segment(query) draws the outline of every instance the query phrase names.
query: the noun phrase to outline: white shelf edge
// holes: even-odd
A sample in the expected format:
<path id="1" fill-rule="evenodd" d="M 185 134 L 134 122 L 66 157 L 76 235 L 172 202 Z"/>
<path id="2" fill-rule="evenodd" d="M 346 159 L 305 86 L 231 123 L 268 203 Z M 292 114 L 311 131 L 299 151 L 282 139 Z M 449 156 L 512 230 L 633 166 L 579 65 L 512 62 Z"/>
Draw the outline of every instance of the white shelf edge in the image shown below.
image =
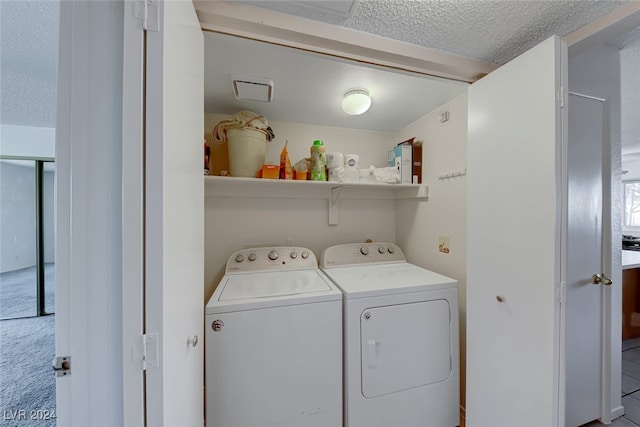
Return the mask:
<path id="1" fill-rule="evenodd" d="M 397 184 L 375 183 L 343 183 L 328 181 L 309 181 L 287 180 L 209 176 L 204 176 L 205 182 L 205 196 L 212 197 L 275 197 L 298 198 L 332 198 L 332 189 L 339 188 L 347 191 L 341 191 L 340 198 L 378 198 L 383 199 L 387 198 L 404 199 L 428 199 L 428 184 Z M 359 193 L 358 190 L 366 190 L 365 194 Z"/>
<path id="2" fill-rule="evenodd" d="M 205 197 L 290 198 L 300 199 L 305 198 L 328 199 L 328 225 L 339 225 L 340 199 L 405 199 L 428 200 L 428 184 L 395 184 L 373 183 L 342 183 L 327 181 L 274 180 L 268 179 L 205 176 Z"/>

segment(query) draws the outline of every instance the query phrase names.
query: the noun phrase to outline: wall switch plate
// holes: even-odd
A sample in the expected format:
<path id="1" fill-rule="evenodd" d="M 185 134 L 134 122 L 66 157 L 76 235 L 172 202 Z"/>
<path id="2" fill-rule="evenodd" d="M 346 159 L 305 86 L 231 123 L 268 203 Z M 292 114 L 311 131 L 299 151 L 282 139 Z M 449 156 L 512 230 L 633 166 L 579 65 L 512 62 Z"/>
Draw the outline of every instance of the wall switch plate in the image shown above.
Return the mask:
<path id="1" fill-rule="evenodd" d="M 450 240 L 449 236 L 439 236 L 439 244 L 438 246 L 439 252 L 446 253 L 448 254 L 450 251 Z"/>

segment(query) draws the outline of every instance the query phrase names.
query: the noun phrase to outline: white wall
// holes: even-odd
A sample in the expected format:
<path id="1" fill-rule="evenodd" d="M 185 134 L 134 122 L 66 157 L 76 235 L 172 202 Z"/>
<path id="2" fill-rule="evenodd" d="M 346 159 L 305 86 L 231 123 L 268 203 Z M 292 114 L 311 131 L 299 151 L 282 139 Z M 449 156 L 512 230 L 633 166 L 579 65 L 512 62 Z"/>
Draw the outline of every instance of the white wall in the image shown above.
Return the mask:
<path id="1" fill-rule="evenodd" d="M 621 176 L 623 181 L 640 180 L 640 140 L 640 120 L 638 120 L 637 113 L 640 109 L 640 80 L 637 75 L 637 69 L 632 66 L 640 62 L 640 45 L 627 48 L 620 51 L 621 75 L 621 140 L 623 147 L 622 166 L 622 170 L 627 172 Z M 638 229 L 630 229 L 623 226 L 623 234 L 639 235 Z"/>
<path id="2" fill-rule="evenodd" d="M 4 124 L 0 124 L 0 156 L 22 157 L 44 159 L 53 159 L 55 156 L 55 128 Z"/>
<path id="3" fill-rule="evenodd" d="M 224 273 L 224 267 L 229 256 L 235 251 L 249 246 L 266 245 L 283 245 L 290 241 L 292 245 L 306 247 L 312 250 L 318 258 L 324 248 L 337 244 L 363 241 L 368 238 L 378 241 L 396 242 L 396 201 L 392 199 L 375 200 L 365 199 L 340 199 L 339 225 L 328 225 L 328 199 L 298 198 L 271 198 L 268 194 L 260 198 L 237 197 L 205 197 L 205 303 Z M 292 163 L 309 155 L 309 148 L 314 139 L 323 139 L 328 151 L 361 154 L 361 168 L 369 165 L 386 166 L 388 150 L 401 140 L 390 134 L 286 122 L 269 122 L 277 137 L 270 144 L 278 157 L 285 141 L 289 141 L 288 150 Z M 207 114 L 205 118 L 205 132 L 210 132 L 218 121 L 229 117 Z"/>
<path id="4" fill-rule="evenodd" d="M 36 213 L 35 170 L 33 161 L 24 161 L 2 160 L 0 164 L 0 217 L 0 273 L 35 266 L 36 262 Z M 53 203 L 54 197 L 53 178 L 53 172 L 44 170 L 43 175 L 43 216 L 44 248 L 45 262 L 54 262 L 54 211 Z"/>
<path id="5" fill-rule="evenodd" d="M 640 111 L 640 80 L 638 77 L 638 67 L 640 64 L 640 44 L 620 50 L 621 76 L 621 98 L 622 102 L 621 109 L 621 138 L 623 146 L 623 156 L 630 154 L 639 154 L 640 150 L 640 120 L 638 120 L 638 114 Z"/>
<path id="6" fill-rule="evenodd" d="M 640 108 L 640 79 L 638 79 L 637 68 L 633 68 L 633 65 L 640 63 L 640 45 L 620 50 L 621 83 L 622 91 L 621 97 L 622 101 L 621 113 L 622 119 L 621 121 L 622 145 L 626 147 L 622 150 L 622 171 L 629 171 L 621 177 L 625 181 L 637 180 L 640 179 L 640 152 L 638 152 L 640 145 L 640 121 L 636 115 Z M 631 230 L 623 230 L 623 232 Z"/>
<path id="7" fill-rule="evenodd" d="M 36 253 L 35 190 L 35 178 L 34 168 L 23 165 L 15 164 L 4 161 L 0 163 L 0 192 L 2 206 L 0 224 L 0 272 L 5 272 L 33 266 L 35 265 Z"/>
<path id="8" fill-rule="evenodd" d="M 360 167 L 365 168 L 371 165 L 378 167 L 387 165 L 387 151 L 400 141 L 392 134 L 388 133 L 322 126 L 303 123 L 276 121 L 267 121 L 275 134 L 275 138 L 267 144 L 266 160 L 278 163 L 281 150 L 288 140 L 287 150 L 293 165 L 299 160 L 310 155 L 309 149 L 315 139 L 323 139 L 327 152 L 341 152 L 345 154 L 358 154 L 360 158 Z M 231 117 L 217 114 L 205 114 L 205 133 L 210 134 L 217 123 Z"/>
<path id="9" fill-rule="evenodd" d="M 35 265 L 35 216 L 35 194 L 34 169 L 12 165 L 3 161 L 2 167 L 2 190 L 0 203 L 4 208 L 1 214 L 1 232 L 2 240 L 0 254 L 0 273 Z M 55 128 L 5 124 L 0 124 L 0 156 L 10 158 L 38 159 L 53 160 L 55 156 Z M 43 177 L 44 191 L 44 204 L 45 262 L 54 262 L 53 192 L 53 172 L 45 170 Z"/>
<path id="10" fill-rule="evenodd" d="M 621 205 L 622 207 L 620 173 L 621 165 L 621 89 L 619 53 L 617 49 L 604 45 L 581 54 L 570 58 L 569 63 L 569 91 L 592 96 L 607 100 L 610 106 L 611 146 L 611 153 L 605 153 L 605 159 L 610 156 L 612 174 L 610 183 L 611 197 L 610 206 L 611 210 L 612 268 L 611 272 L 614 283 L 621 283 L 622 277 L 620 268 L 621 262 L 620 244 L 621 240 Z M 620 416 L 621 402 L 620 394 L 621 368 L 620 364 L 621 344 L 621 322 L 622 286 L 613 286 L 611 294 L 612 322 L 610 333 L 612 356 L 608 371 L 612 378 L 611 403 L 615 414 Z"/>
<path id="11" fill-rule="evenodd" d="M 465 176 L 441 180 L 438 176 L 462 171 L 466 168 L 467 132 L 467 97 L 465 93 L 407 127 L 398 136 L 399 140 L 415 137 L 423 140 L 423 182 L 429 185 L 429 195 L 427 203 L 410 200 L 399 201 L 397 212 L 397 242 L 406 252 L 410 262 L 453 278 L 458 281 L 458 288 L 460 319 L 460 347 L 461 387 L 460 402 L 463 409 L 465 404 L 466 326 L 466 210 L 467 180 Z M 441 253 L 438 249 L 440 236 L 447 236 L 450 240 L 450 253 Z M 448 110 L 451 119 L 443 124 L 439 120 L 439 114 Z"/>
<path id="12" fill-rule="evenodd" d="M 640 179 L 640 153 L 636 154 L 631 154 L 623 155 L 622 162 L 622 170 L 627 172 L 622 175 L 622 180 L 625 181 L 637 180 Z"/>

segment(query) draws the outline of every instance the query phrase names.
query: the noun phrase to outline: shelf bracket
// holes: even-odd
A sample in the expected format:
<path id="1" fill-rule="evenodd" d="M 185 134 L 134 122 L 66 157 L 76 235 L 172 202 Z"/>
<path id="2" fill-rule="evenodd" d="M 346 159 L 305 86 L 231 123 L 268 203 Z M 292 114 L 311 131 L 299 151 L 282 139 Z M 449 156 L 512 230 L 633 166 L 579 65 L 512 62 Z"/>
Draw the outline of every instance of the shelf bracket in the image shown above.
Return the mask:
<path id="1" fill-rule="evenodd" d="M 339 221 L 339 198 L 343 188 L 342 185 L 338 187 L 332 187 L 331 192 L 331 196 L 329 200 L 329 219 L 328 221 L 329 225 L 338 225 Z"/>

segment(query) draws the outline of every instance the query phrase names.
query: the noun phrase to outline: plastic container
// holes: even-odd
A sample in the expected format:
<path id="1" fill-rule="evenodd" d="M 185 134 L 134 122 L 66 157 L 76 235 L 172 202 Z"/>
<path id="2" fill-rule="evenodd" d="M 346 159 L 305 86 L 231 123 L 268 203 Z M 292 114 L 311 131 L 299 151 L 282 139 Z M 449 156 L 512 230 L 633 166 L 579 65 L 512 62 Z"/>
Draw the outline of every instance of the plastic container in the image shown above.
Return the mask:
<path id="1" fill-rule="evenodd" d="M 266 150 L 266 134 L 261 131 L 249 128 L 237 129 L 227 129 L 228 152 L 230 175 L 236 177 L 256 177 L 262 169 L 264 163 Z"/>
<path id="2" fill-rule="evenodd" d="M 344 161 L 345 161 L 343 153 L 337 152 L 329 152 L 331 153 L 327 153 L 326 157 L 327 161 L 327 167 L 328 169 L 339 168 L 343 168 L 344 166 Z"/>
<path id="3" fill-rule="evenodd" d="M 326 170 L 326 148 L 324 145 L 322 140 L 315 140 L 312 145 L 310 149 L 311 155 L 311 180 L 318 181 L 327 181 Z"/>

